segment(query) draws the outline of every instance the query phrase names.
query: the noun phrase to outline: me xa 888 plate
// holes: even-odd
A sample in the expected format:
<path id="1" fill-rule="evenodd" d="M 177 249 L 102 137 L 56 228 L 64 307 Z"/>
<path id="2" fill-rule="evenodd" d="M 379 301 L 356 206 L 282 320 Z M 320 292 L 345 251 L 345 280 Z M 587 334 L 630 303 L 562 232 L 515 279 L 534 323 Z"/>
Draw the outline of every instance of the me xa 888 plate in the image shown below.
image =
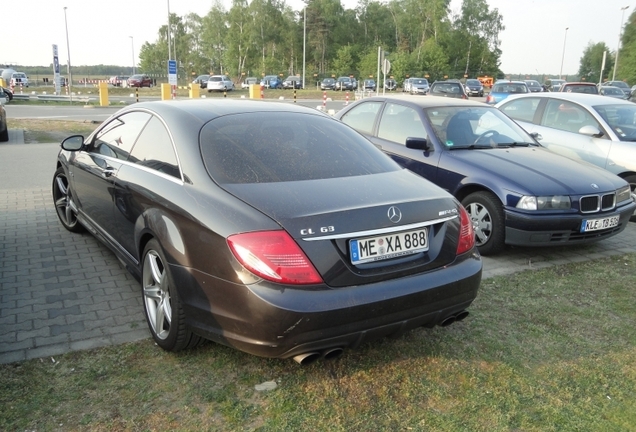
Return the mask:
<path id="1" fill-rule="evenodd" d="M 355 265 L 370 262 L 384 260 L 402 256 L 409 255 L 428 250 L 428 232 L 426 228 L 420 228 L 420 229 L 396 233 L 389 233 L 382 235 L 358 239 L 349 240 L 351 263 Z"/>

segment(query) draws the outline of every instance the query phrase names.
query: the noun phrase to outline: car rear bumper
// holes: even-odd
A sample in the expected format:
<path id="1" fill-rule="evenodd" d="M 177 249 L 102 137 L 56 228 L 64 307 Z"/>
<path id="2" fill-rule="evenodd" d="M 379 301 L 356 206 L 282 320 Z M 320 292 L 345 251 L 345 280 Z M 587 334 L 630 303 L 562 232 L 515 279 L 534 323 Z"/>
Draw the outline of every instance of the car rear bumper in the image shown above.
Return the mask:
<path id="1" fill-rule="evenodd" d="M 185 309 L 188 325 L 197 333 L 207 338 L 252 354 L 265 357 L 288 358 L 305 353 L 357 347 L 360 343 L 391 335 L 397 335 L 419 326 L 433 327 L 465 310 L 475 298 L 481 281 L 482 263 L 477 251 L 463 255 L 450 265 L 430 272 L 377 283 L 346 288 L 313 290 L 309 288 L 297 289 L 264 282 L 247 286 L 220 280 L 204 273 L 174 266 L 172 270 Z"/>
<path id="2" fill-rule="evenodd" d="M 617 235 L 627 227 L 630 217 L 636 208 L 636 204 L 632 203 L 614 212 L 600 215 L 591 214 L 584 216 L 579 215 L 567 216 L 550 215 L 546 216 L 531 216 L 506 210 L 505 214 L 506 234 L 506 244 L 520 246 L 562 246 L 566 244 L 584 244 L 599 241 Z M 620 216 L 618 225 L 608 229 L 586 232 L 579 232 L 583 220 L 596 219 L 614 215 Z"/>

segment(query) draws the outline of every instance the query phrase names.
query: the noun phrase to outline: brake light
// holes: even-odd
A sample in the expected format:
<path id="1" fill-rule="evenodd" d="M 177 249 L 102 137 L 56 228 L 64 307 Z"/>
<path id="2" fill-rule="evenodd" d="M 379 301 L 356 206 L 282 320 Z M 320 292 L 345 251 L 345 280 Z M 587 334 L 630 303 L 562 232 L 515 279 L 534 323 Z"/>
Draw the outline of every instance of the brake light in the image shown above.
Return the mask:
<path id="1" fill-rule="evenodd" d="M 475 236 L 471 220 L 467 212 L 463 206 L 459 206 L 460 208 L 460 229 L 459 240 L 457 248 L 457 255 L 462 254 L 470 250 L 474 247 L 475 241 Z"/>
<path id="2" fill-rule="evenodd" d="M 263 231 L 238 234 L 228 237 L 227 241 L 230 248 L 241 264 L 253 273 L 267 280 L 285 284 L 317 284 L 323 282 L 322 278 L 302 250 L 286 231 L 277 230 L 275 231 Z"/>

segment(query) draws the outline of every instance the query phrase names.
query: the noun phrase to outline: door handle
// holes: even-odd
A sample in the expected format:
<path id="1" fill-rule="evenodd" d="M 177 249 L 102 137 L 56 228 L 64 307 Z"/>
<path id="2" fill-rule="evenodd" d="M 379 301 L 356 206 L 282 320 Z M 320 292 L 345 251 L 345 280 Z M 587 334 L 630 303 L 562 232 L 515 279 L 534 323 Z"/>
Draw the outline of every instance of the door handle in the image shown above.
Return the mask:
<path id="1" fill-rule="evenodd" d="M 109 167 L 105 169 L 101 172 L 102 177 L 107 178 L 111 176 L 116 173 L 116 169 L 111 167 Z"/>

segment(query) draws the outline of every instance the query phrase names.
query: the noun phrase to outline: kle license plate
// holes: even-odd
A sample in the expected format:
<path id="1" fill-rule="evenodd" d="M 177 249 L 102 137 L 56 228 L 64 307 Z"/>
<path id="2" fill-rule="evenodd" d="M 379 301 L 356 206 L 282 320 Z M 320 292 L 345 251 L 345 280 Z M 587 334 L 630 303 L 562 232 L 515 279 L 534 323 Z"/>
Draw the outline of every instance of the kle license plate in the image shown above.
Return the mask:
<path id="1" fill-rule="evenodd" d="M 587 220 L 582 221 L 580 232 L 586 232 L 599 230 L 611 228 L 617 226 L 619 222 L 619 216 L 613 216 L 611 217 L 603 218 Z"/>
<path id="2" fill-rule="evenodd" d="M 428 233 L 426 228 L 404 232 L 387 234 L 379 236 L 350 240 L 349 245 L 350 245 L 351 261 L 354 265 L 363 263 L 383 260 L 412 254 L 428 250 Z"/>

